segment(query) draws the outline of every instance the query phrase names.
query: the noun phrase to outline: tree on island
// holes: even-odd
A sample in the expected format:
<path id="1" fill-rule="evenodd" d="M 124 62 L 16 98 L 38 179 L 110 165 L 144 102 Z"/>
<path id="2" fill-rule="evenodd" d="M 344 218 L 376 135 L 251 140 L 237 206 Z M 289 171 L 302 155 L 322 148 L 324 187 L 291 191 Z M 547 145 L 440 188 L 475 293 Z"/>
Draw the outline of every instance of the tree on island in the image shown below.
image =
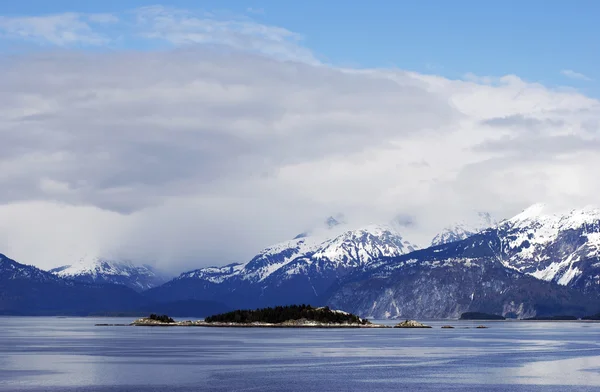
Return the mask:
<path id="1" fill-rule="evenodd" d="M 148 318 L 152 320 L 159 321 L 165 323 L 174 323 L 175 321 L 170 317 L 166 315 L 161 315 L 151 314 Z"/>
<path id="2" fill-rule="evenodd" d="M 332 310 L 328 307 L 316 308 L 309 305 L 304 304 L 300 305 L 295 305 L 271 307 L 253 310 L 236 310 L 231 312 L 215 315 L 205 318 L 205 321 L 209 323 L 217 322 L 228 323 L 251 323 L 258 322 L 263 323 L 278 324 L 287 321 L 304 319 L 324 323 L 334 323 L 339 324 L 343 323 L 362 324 L 369 324 L 370 322 L 352 314 Z"/>

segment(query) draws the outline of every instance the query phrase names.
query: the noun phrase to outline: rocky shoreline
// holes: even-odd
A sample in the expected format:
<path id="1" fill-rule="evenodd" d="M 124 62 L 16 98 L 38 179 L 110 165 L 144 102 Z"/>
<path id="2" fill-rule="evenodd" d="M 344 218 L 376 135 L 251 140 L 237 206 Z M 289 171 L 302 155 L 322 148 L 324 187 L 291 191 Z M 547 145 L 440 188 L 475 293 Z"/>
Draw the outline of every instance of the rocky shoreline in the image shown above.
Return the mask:
<path id="1" fill-rule="evenodd" d="M 147 326 L 170 327 L 221 327 L 244 328 L 391 328 L 391 326 L 376 324 L 340 323 L 325 323 L 307 320 L 291 320 L 276 324 L 256 322 L 252 323 L 216 322 L 208 322 L 201 320 L 193 321 L 189 320 L 185 321 L 165 322 L 155 320 L 148 318 L 140 318 L 131 323 L 125 325 L 134 326 Z"/>
<path id="2" fill-rule="evenodd" d="M 395 325 L 369 324 L 345 323 L 324 323 L 305 320 L 292 320 L 277 324 L 256 322 L 252 323 L 212 322 L 208 322 L 201 320 L 192 321 L 192 320 L 168 322 L 164 322 L 146 318 L 141 318 L 131 323 L 124 324 L 99 323 L 94 326 L 104 326 L 108 327 L 123 326 L 171 327 L 181 327 L 236 328 L 310 328 L 333 329 L 357 329 L 355 328 L 378 329 L 396 328 L 405 329 L 431 329 L 432 327 L 412 320 L 408 320 Z M 441 329 L 454 329 L 456 327 L 449 325 L 442 325 Z M 479 325 L 471 328 L 479 329 L 490 328 L 483 325 Z M 471 327 L 458 327 L 464 329 L 468 329 Z"/>

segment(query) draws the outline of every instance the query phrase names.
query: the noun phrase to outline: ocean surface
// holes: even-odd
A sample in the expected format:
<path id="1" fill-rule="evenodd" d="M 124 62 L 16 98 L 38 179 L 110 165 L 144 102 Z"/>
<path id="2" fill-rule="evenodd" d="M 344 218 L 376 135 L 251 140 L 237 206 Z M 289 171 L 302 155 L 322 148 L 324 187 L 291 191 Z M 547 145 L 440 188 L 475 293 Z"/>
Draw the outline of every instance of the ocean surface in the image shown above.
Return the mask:
<path id="1" fill-rule="evenodd" d="M 473 329 L 482 322 L 430 322 L 434 329 L 269 329 L 215 328 L 113 327 L 95 327 L 94 323 L 125 323 L 132 319 L 0 317 L 0 391 L 303 391 L 591 391 L 600 390 L 600 324 L 581 322 L 484 322 L 490 329 Z M 455 325 L 456 329 L 440 329 L 443 324 Z"/>

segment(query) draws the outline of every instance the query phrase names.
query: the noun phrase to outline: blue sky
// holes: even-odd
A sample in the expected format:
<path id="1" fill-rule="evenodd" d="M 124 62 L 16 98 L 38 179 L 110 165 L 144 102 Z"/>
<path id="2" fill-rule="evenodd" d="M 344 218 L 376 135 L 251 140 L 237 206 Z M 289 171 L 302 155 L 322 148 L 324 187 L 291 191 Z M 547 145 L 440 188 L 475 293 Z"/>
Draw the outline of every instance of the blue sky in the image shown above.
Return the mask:
<path id="1" fill-rule="evenodd" d="M 549 86 L 572 86 L 592 96 L 600 95 L 598 67 L 600 63 L 600 24 L 596 23 L 600 11 L 600 1 L 542 1 L 538 0 L 490 2 L 462 0 L 454 1 L 322 1 L 310 0 L 299 2 L 277 1 L 241 1 L 237 0 L 207 1 L 173 0 L 159 3 L 164 6 L 190 10 L 216 12 L 222 16 L 251 18 L 258 23 L 281 27 L 301 35 L 303 45 L 312 51 L 319 60 L 332 64 L 355 67 L 392 67 L 442 75 L 451 78 L 460 78 L 469 73 L 488 76 L 515 74 L 526 80 L 540 82 Z M 93 1 L 67 0 L 24 0 L 1 3 L 0 14 L 9 17 L 54 14 L 68 12 L 119 14 L 155 3 L 139 0 L 115 0 Z M 151 48 L 155 46 L 141 40 L 130 39 L 121 45 L 136 48 Z M 114 30 L 124 26 L 112 26 Z"/>

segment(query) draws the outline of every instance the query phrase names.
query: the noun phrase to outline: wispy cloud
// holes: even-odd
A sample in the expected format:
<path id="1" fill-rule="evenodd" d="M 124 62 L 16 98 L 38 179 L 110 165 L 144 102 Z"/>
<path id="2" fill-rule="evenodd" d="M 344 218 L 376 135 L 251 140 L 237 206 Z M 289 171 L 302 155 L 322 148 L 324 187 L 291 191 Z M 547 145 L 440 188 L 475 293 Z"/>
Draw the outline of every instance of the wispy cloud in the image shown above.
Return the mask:
<path id="1" fill-rule="evenodd" d="M 104 13 L 102 14 L 91 14 L 87 15 L 88 19 L 92 22 L 97 23 L 105 23 L 110 24 L 117 23 L 121 20 L 117 16 L 113 14 Z"/>
<path id="2" fill-rule="evenodd" d="M 584 81 L 590 81 L 594 80 L 584 74 L 568 69 L 564 69 L 566 70 L 561 70 L 561 74 L 571 79 L 579 80 Z"/>
<path id="3" fill-rule="evenodd" d="M 103 25 L 107 23 L 115 23 L 119 20 L 116 16 L 108 14 L 92 14 L 64 13 L 54 15 L 22 17 L 8 17 L 0 16 L 0 35 L 7 39 L 25 40 L 42 44 L 47 44 L 59 46 L 88 45 L 98 46 L 109 43 L 111 39 L 99 31 L 98 25 Z"/>
<path id="4" fill-rule="evenodd" d="M 257 8 L 249 7 L 245 10 L 249 13 L 252 14 L 263 15 L 265 14 L 265 10 L 262 8 Z"/>
<path id="5" fill-rule="evenodd" d="M 148 39 L 160 39 L 177 46 L 192 44 L 202 44 L 221 45 L 240 50 L 258 52 L 285 59 L 298 60 L 311 63 L 317 62 L 311 51 L 301 46 L 302 36 L 296 33 L 280 27 L 261 24 L 245 17 L 221 19 L 216 14 L 190 11 L 160 6 L 151 6 L 135 9 L 137 33 Z"/>
<path id="6" fill-rule="evenodd" d="M 231 16 L 212 12 L 187 10 L 157 5 L 139 8 L 118 14 L 95 14 L 67 13 L 50 15 L 19 17 L 0 17 L 0 37 L 8 39 L 32 42 L 42 45 L 51 45 L 65 47 L 99 46 L 119 44 L 125 47 L 133 45 L 141 39 L 161 45 L 167 44 L 175 47 L 194 45 L 216 45 L 244 51 L 260 53 L 284 60 L 291 60 L 314 64 L 319 63 L 311 51 L 301 45 L 303 36 L 281 27 L 258 23 L 246 15 Z M 249 8 L 246 12 L 257 14 L 262 10 Z"/>

